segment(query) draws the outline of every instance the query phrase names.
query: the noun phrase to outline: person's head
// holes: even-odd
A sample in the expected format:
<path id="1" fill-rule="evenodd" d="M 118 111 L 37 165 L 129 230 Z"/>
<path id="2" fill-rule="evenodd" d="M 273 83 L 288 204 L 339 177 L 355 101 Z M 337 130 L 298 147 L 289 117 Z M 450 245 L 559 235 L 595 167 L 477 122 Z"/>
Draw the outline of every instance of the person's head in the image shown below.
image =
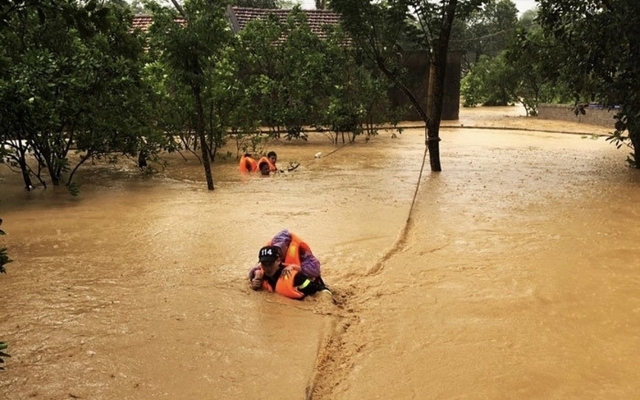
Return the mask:
<path id="1" fill-rule="evenodd" d="M 268 163 L 264 162 L 263 162 L 259 164 L 260 173 L 263 175 L 269 175 L 270 173 L 270 168 Z"/>
<path id="2" fill-rule="evenodd" d="M 259 261 L 262 268 L 266 276 L 273 276 L 278 269 L 280 265 L 281 261 L 280 252 L 280 248 L 276 246 L 265 246 L 260 249 L 259 254 Z"/>
<path id="3" fill-rule="evenodd" d="M 271 163 L 275 165 L 277 160 L 277 156 L 276 152 L 272 151 L 270 151 L 269 153 L 268 151 L 267 157 Z"/>

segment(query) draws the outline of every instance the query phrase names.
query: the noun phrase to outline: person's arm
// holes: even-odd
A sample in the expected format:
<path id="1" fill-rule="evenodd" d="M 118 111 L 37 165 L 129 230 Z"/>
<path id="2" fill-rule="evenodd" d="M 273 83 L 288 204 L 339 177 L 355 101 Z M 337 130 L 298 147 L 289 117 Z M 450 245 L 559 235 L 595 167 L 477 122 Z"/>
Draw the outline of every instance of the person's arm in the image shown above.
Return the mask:
<path id="1" fill-rule="evenodd" d="M 280 247 L 285 254 L 282 254 L 283 261 L 286 255 L 286 252 L 292 240 L 291 233 L 286 229 L 279 231 L 271 240 L 271 245 Z"/>
<path id="2" fill-rule="evenodd" d="M 305 252 L 300 255 L 301 265 L 301 271 L 307 276 L 312 279 L 318 278 L 321 274 L 320 262 L 311 252 Z"/>
<path id="3" fill-rule="evenodd" d="M 250 285 L 253 290 L 261 290 L 263 281 L 264 277 L 264 273 L 259 265 L 252 268 L 249 273 L 249 277 Z"/>

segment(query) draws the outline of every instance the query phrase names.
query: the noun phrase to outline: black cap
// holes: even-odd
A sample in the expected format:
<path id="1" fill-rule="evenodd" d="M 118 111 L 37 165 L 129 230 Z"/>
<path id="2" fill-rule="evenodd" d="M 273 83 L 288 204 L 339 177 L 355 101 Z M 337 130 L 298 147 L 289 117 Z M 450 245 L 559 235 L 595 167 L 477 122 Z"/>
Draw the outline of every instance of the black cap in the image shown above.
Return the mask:
<path id="1" fill-rule="evenodd" d="M 279 257 L 279 253 L 280 249 L 276 246 L 266 246 L 262 248 L 261 248 L 259 252 L 259 260 L 261 263 L 270 264 L 274 262 Z"/>

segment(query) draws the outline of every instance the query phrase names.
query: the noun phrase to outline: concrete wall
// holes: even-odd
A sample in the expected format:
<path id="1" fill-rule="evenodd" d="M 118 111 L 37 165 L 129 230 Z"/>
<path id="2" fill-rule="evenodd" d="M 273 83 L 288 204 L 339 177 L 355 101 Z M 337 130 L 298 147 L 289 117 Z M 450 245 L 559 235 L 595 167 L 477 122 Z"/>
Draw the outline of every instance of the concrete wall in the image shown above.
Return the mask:
<path id="1" fill-rule="evenodd" d="M 538 111 L 538 118 L 542 119 L 557 120 L 584 123 L 586 124 L 602 126 L 609 128 L 614 129 L 615 123 L 614 117 L 618 111 L 614 110 L 609 111 L 605 108 L 591 105 L 585 108 L 585 115 L 579 114 L 576 116 L 573 110 L 574 105 L 543 104 L 539 104 Z"/>

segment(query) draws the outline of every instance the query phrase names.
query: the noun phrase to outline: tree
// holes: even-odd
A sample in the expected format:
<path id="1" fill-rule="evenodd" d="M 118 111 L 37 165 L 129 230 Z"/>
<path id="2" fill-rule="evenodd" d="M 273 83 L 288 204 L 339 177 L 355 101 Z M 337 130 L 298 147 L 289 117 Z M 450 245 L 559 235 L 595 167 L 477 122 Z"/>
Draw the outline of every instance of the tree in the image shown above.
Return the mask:
<path id="1" fill-rule="evenodd" d="M 38 15 L 40 22 L 44 22 L 49 14 L 56 14 L 64 18 L 68 25 L 76 28 L 83 35 L 91 35 L 97 27 L 104 29 L 108 23 L 105 18 L 108 12 L 107 7 L 95 0 L 90 0 L 80 4 L 73 0 L 0 0 L 0 31 L 10 30 L 11 20 L 15 18 L 22 18 L 34 12 Z"/>
<path id="2" fill-rule="evenodd" d="M 557 60 L 554 70 L 562 72 L 562 78 L 575 93 L 586 93 L 590 96 L 589 100 L 594 100 L 610 108 L 618 106 L 616 129 L 611 139 L 618 145 L 625 143 L 630 145 L 632 152 L 628 160 L 635 168 L 640 168 L 637 152 L 640 148 L 640 88 L 640 32 L 637 28 L 640 23 L 640 3 L 636 0 L 565 0 L 561 2 L 546 0 L 539 0 L 539 21 L 546 35 L 555 39 L 565 55 Z"/>
<path id="3" fill-rule="evenodd" d="M 505 106 L 518 101 L 517 94 L 518 89 L 520 72 L 506 62 L 504 53 L 501 53 L 494 57 L 482 56 L 471 71 L 466 74 L 461 83 L 461 93 L 464 98 L 464 103 L 465 107 L 473 106 L 480 104 L 487 106 Z"/>
<path id="4" fill-rule="evenodd" d="M 515 75 L 516 79 L 513 94 L 515 99 L 523 104 L 528 115 L 537 115 L 539 102 L 552 103 L 571 101 L 573 95 L 566 85 L 555 67 L 557 60 L 565 56 L 552 38 L 543 34 L 541 27 L 534 20 L 536 11 L 529 11 L 523 15 L 519 22 L 519 26 L 516 34 L 503 53 L 506 62 Z"/>
<path id="5" fill-rule="evenodd" d="M 463 70 L 468 71 L 473 69 L 473 65 L 478 62 L 483 55 L 494 57 L 504 50 L 514 34 L 517 24 L 517 8 L 511 0 L 489 0 L 489 2 L 480 9 L 473 12 L 465 19 L 457 19 L 452 36 L 452 47 L 467 50 L 463 60 Z"/>
<path id="6" fill-rule="evenodd" d="M 97 12 L 102 16 L 104 25 L 79 25 L 75 18 L 52 7 L 39 8 L 34 6 L 9 15 L 5 20 L 9 28 L 0 31 L 0 57 L 7 64 L 0 74 L 0 140 L 9 150 L 2 159 L 20 171 L 27 189 L 33 188 L 33 177 L 46 187 L 45 170 L 54 186 L 63 183 L 63 174 L 69 172 L 65 183 L 70 188 L 75 171 L 87 160 L 113 153 L 136 154 L 143 137 L 150 137 L 144 106 L 145 89 L 140 80 L 143 50 L 141 41 L 130 33 L 131 13 L 124 3 L 112 0 L 96 11 L 96 2 L 92 7 L 75 9 L 77 14 Z M 76 165 L 72 167 L 70 155 L 73 150 L 79 155 Z M 70 8 L 74 3 L 66 3 Z"/>
<path id="7" fill-rule="evenodd" d="M 212 150 L 207 142 L 207 125 L 205 111 L 205 98 L 207 91 L 211 90 L 211 77 L 221 60 L 222 53 L 231 40 L 231 33 L 224 15 L 226 1 L 188 0 L 183 7 L 174 2 L 177 12 L 165 7 L 153 6 L 154 22 L 150 28 L 152 51 L 155 51 L 162 63 L 177 80 L 188 88 L 192 97 L 194 114 L 193 119 L 195 130 L 201 149 L 201 160 L 203 164 L 208 190 L 215 190 L 211 169 Z M 184 25 L 175 19 L 178 14 L 185 20 Z M 210 129 L 209 134 L 215 134 Z"/>
<path id="8" fill-rule="evenodd" d="M 381 3 L 365 0 L 332 0 L 330 6 L 341 14 L 343 24 L 356 46 L 377 65 L 380 70 L 405 94 L 425 123 L 426 127 L 425 138 L 430 157 L 431 171 L 441 171 L 439 148 L 439 132 L 444 100 L 444 86 L 450 37 L 455 17 L 464 19 L 472 12 L 478 9 L 489 0 L 443 0 L 439 1 L 417 0 L 392 0 Z M 401 80 L 402 63 L 402 50 L 405 46 L 429 51 L 430 66 L 428 98 L 426 109 L 423 104 Z"/>
<path id="9" fill-rule="evenodd" d="M 246 92 L 252 97 L 247 105 L 253 109 L 252 114 L 260 116 L 261 124 L 270 128 L 271 137 L 279 137 L 284 131 L 286 139 L 305 139 L 304 126 L 313 125 L 327 133 L 335 143 L 338 139 L 338 133 L 352 141 L 366 129 L 368 134 L 376 133 L 370 124 L 376 116 L 376 122 L 383 123 L 392 118 L 394 109 L 388 106 L 388 82 L 376 68 L 372 70 L 355 58 L 352 50 L 346 46 L 345 33 L 340 29 L 326 27 L 326 39 L 321 39 L 311 30 L 304 12 L 295 7 L 284 21 L 273 15 L 261 20 L 252 20 L 239 34 L 235 54 Z"/>

